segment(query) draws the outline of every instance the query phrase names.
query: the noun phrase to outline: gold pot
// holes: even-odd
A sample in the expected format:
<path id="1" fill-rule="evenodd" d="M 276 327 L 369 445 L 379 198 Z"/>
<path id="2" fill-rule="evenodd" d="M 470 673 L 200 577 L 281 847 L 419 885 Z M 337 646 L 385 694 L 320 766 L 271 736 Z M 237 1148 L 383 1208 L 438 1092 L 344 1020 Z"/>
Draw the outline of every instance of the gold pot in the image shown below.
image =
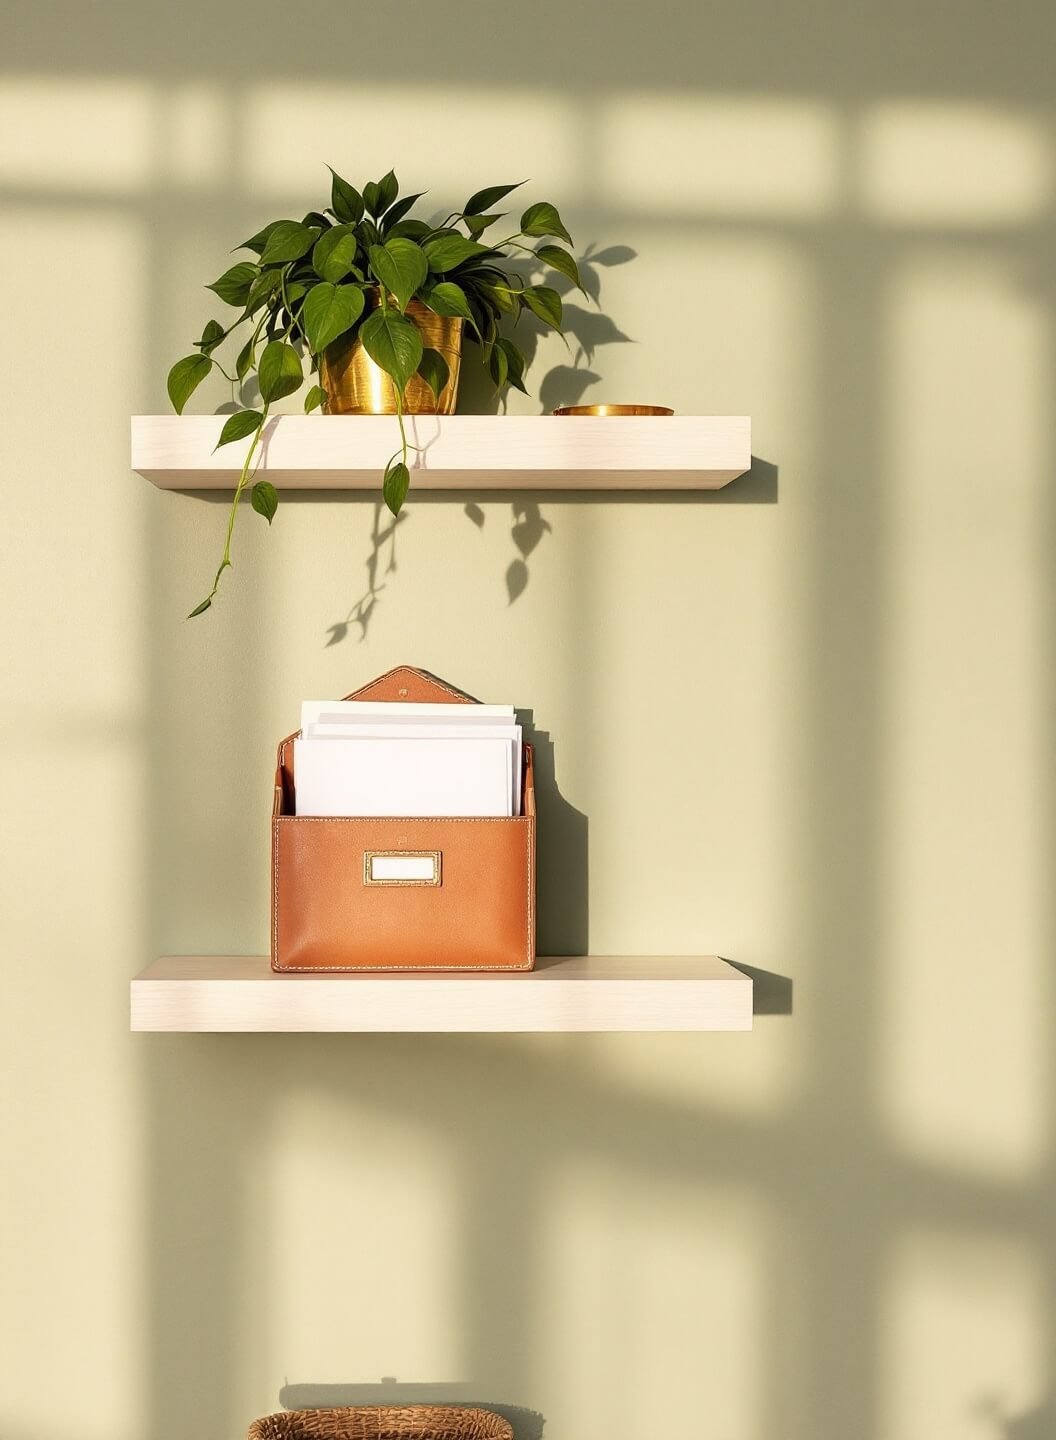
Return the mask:
<path id="1" fill-rule="evenodd" d="M 393 379 L 369 357 L 358 338 L 342 337 L 320 354 L 319 382 L 328 396 L 323 408 L 327 414 L 397 414 L 397 391 Z M 421 376 L 414 375 L 405 387 L 403 409 L 405 414 L 452 414 L 456 405 L 461 355 L 463 318 L 439 316 L 415 298 L 407 306 L 406 314 L 417 325 L 425 347 L 435 349 L 442 354 L 449 368 L 449 379 L 438 399 Z M 367 292 L 365 315 L 380 305 L 380 293 L 376 288 Z"/>

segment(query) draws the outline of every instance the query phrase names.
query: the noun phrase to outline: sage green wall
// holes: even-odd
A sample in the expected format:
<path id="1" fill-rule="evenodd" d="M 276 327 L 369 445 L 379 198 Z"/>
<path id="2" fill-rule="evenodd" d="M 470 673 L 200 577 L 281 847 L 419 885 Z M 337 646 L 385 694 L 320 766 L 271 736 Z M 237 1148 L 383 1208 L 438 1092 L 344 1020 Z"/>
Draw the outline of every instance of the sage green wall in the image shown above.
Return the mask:
<path id="1" fill-rule="evenodd" d="M 3 832 L 2 1433 L 9 1440 L 236 1440 L 250 1418 L 288 1401 L 444 1393 L 520 1406 L 545 1416 L 547 1440 L 621 1440 L 686 1432 L 713 1440 L 969 1440 L 1051 1435 L 1056 1293 L 1052 982 L 1053 8 L 1046 0 L 883 6 L 677 3 L 307 7 L 21 0 L 6 12 L 0 119 L 4 299 L 2 643 L 7 754 Z M 548 341 L 531 372 L 545 396 L 661 400 L 685 411 L 752 413 L 758 468 L 726 493 L 698 501 L 484 502 L 479 526 L 453 501 L 409 504 L 367 631 L 326 642 L 363 594 L 376 512 L 370 498 L 287 501 L 271 533 L 247 513 L 220 606 L 193 626 L 182 621 L 216 562 L 224 516 L 218 502 L 155 491 L 128 473 L 128 414 L 164 408 L 164 374 L 212 311 L 201 288 L 258 222 L 318 201 L 328 160 L 356 179 L 395 165 L 405 186 L 456 201 L 480 184 L 533 176 L 527 195 L 559 203 L 580 248 L 631 247 L 638 258 L 599 269 L 604 320 L 580 321 L 594 354 L 579 360 Z M 750 1037 L 129 1037 L 126 980 L 154 953 L 260 952 L 266 944 L 266 821 L 273 748 L 304 696 L 337 694 L 402 660 L 422 664 L 485 698 L 531 706 L 556 763 L 543 943 L 573 945 L 584 924 L 579 845 L 589 828 L 589 944 L 596 952 L 719 952 L 792 981 L 792 1013 L 761 1015 Z M 788 984 L 769 981 L 767 1006 L 787 1010 Z"/>

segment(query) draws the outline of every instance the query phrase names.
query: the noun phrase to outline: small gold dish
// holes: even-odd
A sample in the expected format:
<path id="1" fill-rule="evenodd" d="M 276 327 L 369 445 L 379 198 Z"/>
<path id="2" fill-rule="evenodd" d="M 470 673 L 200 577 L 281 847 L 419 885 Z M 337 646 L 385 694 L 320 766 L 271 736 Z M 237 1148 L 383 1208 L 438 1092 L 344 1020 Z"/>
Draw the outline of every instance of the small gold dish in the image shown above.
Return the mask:
<path id="1" fill-rule="evenodd" d="M 630 404 L 595 404 L 567 406 L 555 409 L 552 413 L 556 416 L 588 416 L 609 417 L 632 416 L 673 416 L 673 409 L 661 406 Z"/>

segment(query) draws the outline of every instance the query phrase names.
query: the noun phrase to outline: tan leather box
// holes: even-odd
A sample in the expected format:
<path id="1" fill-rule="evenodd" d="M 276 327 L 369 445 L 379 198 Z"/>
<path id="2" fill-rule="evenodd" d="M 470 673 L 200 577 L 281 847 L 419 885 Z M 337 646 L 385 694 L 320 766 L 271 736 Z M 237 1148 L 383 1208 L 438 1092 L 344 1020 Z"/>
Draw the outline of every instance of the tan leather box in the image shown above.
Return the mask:
<path id="1" fill-rule="evenodd" d="M 275 971 L 314 972 L 381 970 L 530 970 L 535 961 L 535 803 L 531 746 L 525 746 L 522 815 L 512 818 L 326 818 L 295 815 L 294 733 L 279 745 L 272 824 L 271 957 Z M 473 699 L 418 669 L 404 666 L 393 670 L 345 698 L 355 700 L 472 704 Z M 394 860 L 414 859 L 415 878 L 382 878 L 401 868 Z"/>

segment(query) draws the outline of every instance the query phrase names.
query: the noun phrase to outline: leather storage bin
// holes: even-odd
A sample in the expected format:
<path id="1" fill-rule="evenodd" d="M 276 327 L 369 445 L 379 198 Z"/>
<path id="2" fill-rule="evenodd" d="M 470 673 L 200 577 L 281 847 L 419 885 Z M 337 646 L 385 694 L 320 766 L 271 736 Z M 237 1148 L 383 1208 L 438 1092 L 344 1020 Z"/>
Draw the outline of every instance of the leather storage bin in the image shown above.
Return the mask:
<path id="1" fill-rule="evenodd" d="M 524 746 L 522 813 L 519 817 L 361 818 L 296 816 L 293 734 L 279 745 L 272 824 L 271 957 L 273 970 L 285 972 L 531 970 L 535 959 L 535 803 L 531 746 Z M 354 700 L 473 704 L 471 698 L 418 669 L 399 667 L 344 698 Z M 374 876 L 375 859 L 418 857 L 417 872 L 428 878 L 380 879 Z"/>

